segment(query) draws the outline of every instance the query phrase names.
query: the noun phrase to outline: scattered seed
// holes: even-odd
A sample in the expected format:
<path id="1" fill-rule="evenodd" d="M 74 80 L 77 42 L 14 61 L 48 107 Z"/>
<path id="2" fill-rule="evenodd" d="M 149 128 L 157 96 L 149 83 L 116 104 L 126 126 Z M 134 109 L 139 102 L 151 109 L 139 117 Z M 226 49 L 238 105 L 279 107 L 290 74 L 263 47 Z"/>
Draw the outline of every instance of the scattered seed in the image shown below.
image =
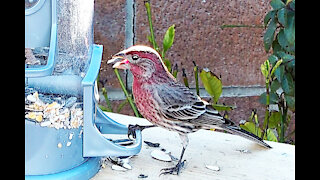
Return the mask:
<path id="1" fill-rule="evenodd" d="M 207 169 L 209 169 L 215 171 L 219 171 L 220 170 L 219 166 L 213 165 L 205 165 Z"/>
<path id="2" fill-rule="evenodd" d="M 50 121 L 43 121 L 45 122 L 41 122 L 40 126 L 45 127 L 49 126 L 51 123 Z"/>
<path id="3" fill-rule="evenodd" d="M 70 133 L 69 136 L 69 140 L 72 140 L 74 134 L 72 133 Z"/>
<path id="4" fill-rule="evenodd" d="M 68 148 L 71 144 L 71 142 L 69 140 L 66 145 Z"/>
<path id="5" fill-rule="evenodd" d="M 60 128 L 69 129 L 74 128 L 78 128 L 83 125 L 83 115 L 82 102 L 75 102 L 79 99 L 76 97 L 69 97 L 66 95 L 40 94 L 32 88 L 28 87 L 25 87 L 25 118 L 41 124 L 39 126 L 60 129 Z M 74 135 L 69 135 L 69 139 L 70 141 Z"/>
<path id="6" fill-rule="evenodd" d="M 121 166 L 123 167 L 130 170 L 132 169 L 132 166 L 130 164 L 126 163 L 125 163 Z"/>
<path id="7" fill-rule="evenodd" d="M 27 96 L 27 100 L 32 102 L 36 102 L 37 99 L 32 95 L 31 94 Z"/>
<path id="8" fill-rule="evenodd" d="M 158 143 L 153 143 L 148 141 L 144 141 L 144 143 L 145 143 L 150 147 L 158 147 L 161 145 Z"/>
<path id="9" fill-rule="evenodd" d="M 102 167 L 103 169 L 106 168 L 106 164 L 104 163 L 102 163 L 101 165 L 101 169 Z"/>
<path id="10" fill-rule="evenodd" d="M 250 153 L 252 152 L 246 149 L 242 149 L 240 150 L 236 150 L 242 153 Z"/>
<path id="11" fill-rule="evenodd" d="M 42 115 L 37 115 L 35 118 L 35 119 L 37 122 L 41 122 L 43 119 Z"/>
<path id="12" fill-rule="evenodd" d="M 158 160 L 165 161 L 169 162 L 172 161 L 172 160 L 169 154 L 163 151 L 159 150 L 154 150 L 151 152 L 151 156 L 154 158 Z"/>
<path id="13" fill-rule="evenodd" d="M 149 176 L 147 175 L 141 174 L 137 177 L 140 178 L 147 178 Z"/>

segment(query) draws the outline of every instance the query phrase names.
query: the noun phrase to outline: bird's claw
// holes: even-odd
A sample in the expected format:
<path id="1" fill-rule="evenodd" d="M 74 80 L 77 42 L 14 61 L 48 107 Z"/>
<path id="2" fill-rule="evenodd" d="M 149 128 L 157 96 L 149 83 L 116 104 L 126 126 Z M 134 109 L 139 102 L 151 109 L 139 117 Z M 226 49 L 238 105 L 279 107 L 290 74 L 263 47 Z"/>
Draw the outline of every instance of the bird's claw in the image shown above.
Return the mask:
<path id="1" fill-rule="evenodd" d="M 186 160 L 183 161 L 178 163 L 175 167 L 169 168 L 164 168 L 160 170 L 165 172 L 161 172 L 159 176 L 168 174 L 172 174 L 179 175 L 180 172 L 183 167 L 184 167 Z"/>
<path id="2" fill-rule="evenodd" d="M 128 138 L 131 139 L 130 137 L 131 135 L 134 140 L 136 137 L 136 130 L 138 130 L 140 126 L 136 124 L 136 125 L 129 124 L 128 129 Z"/>
<path id="3" fill-rule="evenodd" d="M 157 127 L 155 125 L 145 126 L 141 126 L 137 124 L 135 125 L 129 124 L 128 127 L 128 138 L 131 139 L 130 137 L 131 135 L 134 140 L 136 137 L 136 130 L 140 130 L 141 131 L 147 128 L 153 127 Z"/>

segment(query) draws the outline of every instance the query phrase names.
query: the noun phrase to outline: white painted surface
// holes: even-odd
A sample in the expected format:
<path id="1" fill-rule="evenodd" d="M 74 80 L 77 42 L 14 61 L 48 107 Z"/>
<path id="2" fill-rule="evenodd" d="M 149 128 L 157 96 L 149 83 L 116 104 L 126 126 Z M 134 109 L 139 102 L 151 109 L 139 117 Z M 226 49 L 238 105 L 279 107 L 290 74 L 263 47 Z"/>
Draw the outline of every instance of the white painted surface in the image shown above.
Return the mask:
<path id="1" fill-rule="evenodd" d="M 115 171 L 111 169 L 111 163 L 107 164 L 106 168 L 100 170 L 100 172 L 91 179 L 96 180 L 102 180 L 115 179 L 119 180 L 126 179 L 138 179 L 139 174 L 143 174 L 148 176 L 147 180 L 154 179 L 194 179 L 237 180 L 288 180 L 295 179 L 295 146 L 281 143 L 267 142 L 273 149 L 266 149 L 260 146 L 255 143 L 241 137 L 229 134 L 211 131 L 199 130 L 198 132 L 189 134 L 189 145 L 186 150 L 184 157 L 187 161 L 186 167 L 182 171 L 179 176 L 173 175 L 163 175 L 159 177 L 161 168 L 173 167 L 177 162 L 164 162 L 152 158 L 150 154 L 156 148 L 148 147 L 144 142 L 141 151 L 138 155 L 131 158 L 130 163 L 133 169 L 124 172 L 120 171 Z M 160 147 L 172 152 L 172 155 L 178 158 L 180 155 L 182 147 L 178 134 L 158 127 L 154 128 L 146 129 L 142 132 L 142 139 L 156 143 L 160 143 Z M 138 124 L 145 125 L 150 124 L 147 120 L 140 118 L 111 113 L 105 113 L 112 118 L 123 124 Z M 216 166 L 220 167 L 219 171 L 214 171 L 206 168 L 206 165 Z"/>

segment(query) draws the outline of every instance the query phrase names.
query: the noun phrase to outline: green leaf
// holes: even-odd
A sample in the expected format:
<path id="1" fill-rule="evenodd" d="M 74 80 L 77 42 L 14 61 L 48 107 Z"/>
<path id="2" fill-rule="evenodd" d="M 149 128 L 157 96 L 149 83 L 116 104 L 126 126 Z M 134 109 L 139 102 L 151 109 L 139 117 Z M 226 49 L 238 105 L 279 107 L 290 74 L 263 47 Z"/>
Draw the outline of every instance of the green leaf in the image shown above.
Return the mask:
<path id="1" fill-rule="evenodd" d="M 274 55 L 270 55 L 268 58 L 269 61 L 272 65 L 273 67 L 278 60 L 278 57 Z"/>
<path id="2" fill-rule="evenodd" d="M 295 11 L 295 0 L 293 0 L 289 3 L 289 7 L 294 11 Z M 287 3 L 288 5 L 288 2 Z"/>
<path id="3" fill-rule="evenodd" d="M 259 137 L 261 137 L 262 133 L 262 130 L 258 127 L 252 122 L 247 122 L 244 124 L 239 126 L 241 127 L 241 128 L 258 136 Z"/>
<path id="4" fill-rule="evenodd" d="M 263 39 L 264 43 L 265 51 L 268 52 L 271 46 L 274 39 L 274 35 L 277 25 L 277 24 L 275 19 L 277 18 L 273 18 L 270 22 L 268 26 L 264 35 L 264 38 Z"/>
<path id="5" fill-rule="evenodd" d="M 295 65 L 295 57 L 294 59 L 290 59 L 292 60 L 288 63 L 287 62 L 287 67 L 293 69 L 294 71 Z M 294 74 L 293 73 L 293 75 L 294 75 Z M 293 76 L 293 78 L 294 78 L 294 77 Z"/>
<path id="6" fill-rule="evenodd" d="M 260 66 L 261 71 L 265 78 L 266 79 L 268 79 L 269 74 L 270 66 L 269 60 L 266 60 L 262 65 L 261 63 L 261 68 Z"/>
<path id="7" fill-rule="evenodd" d="M 276 92 L 280 87 L 281 86 L 279 82 L 280 81 L 275 80 L 271 82 L 271 87 L 270 88 L 272 92 Z"/>
<path id="8" fill-rule="evenodd" d="M 282 115 L 280 112 L 272 112 L 270 117 L 269 118 L 269 122 L 268 127 L 271 128 L 277 128 L 277 125 L 278 127 L 281 121 Z"/>
<path id="9" fill-rule="evenodd" d="M 270 74 L 272 76 L 275 70 L 279 67 L 283 60 L 281 59 L 279 60 L 278 60 L 272 69 L 272 70 Z"/>
<path id="10" fill-rule="evenodd" d="M 266 27 L 270 20 L 273 19 L 274 19 L 275 16 L 277 11 L 273 10 L 271 11 L 269 11 L 266 15 L 264 19 L 264 26 Z"/>
<path id="11" fill-rule="evenodd" d="M 272 130 L 268 128 L 267 131 L 264 136 L 264 139 L 270 141 L 278 142 L 276 135 L 274 134 Z"/>
<path id="12" fill-rule="evenodd" d="M 285 5 L 281 0 L 272 0 L 270 3 L 270 4 L 274 10 L 277 10 L 282 8 L 286 6 Z"/>
<path id="13" fill-rule="evenodd" d="M 275 38 L 272 44 L 272 46 L 273 54 L 276 55 L 279 51 L 283 51 L 283 50 L 279 43 L 278 44 L 278 40 L 279 39 Z"/>
<path id="14" fill-rule="evenodd" d="M 287 95 L 288 94 L 285 94 L 285 98 L 287 105 L 288 106 L 290 110 L 294 112 L 295 110 L 295 97 Z"/>
<path id="15" fill-rule="evenodd" d="M 256 114 L 254 114 L 254 119 L 257 126 L 259 123 L 258 119 L 258 115 Z"/>
<path id="16" fill-rule="evenodd" d="M 292 70 L 295 66 L 295 56 L 293 55 L 288 54 L 284 52 L 281 51 L 277 53 L 279 57 L 281 57 L 282 60 L 283 58 L 283 64 L 285 64 L 286 68 L 286 69 L 288 72 L 292 71 Z"/>
<path id="17" fill-rule="evenodd" d="M 283 77 L 285 68 L 282 64 L 282 66 L 280 66 L 276 69 L 274 73 L 276 77 L 279 82 L 282 82 Z"/>
<path id="18" fill-rule="evenodd" d="M 212 107 L 217 110 L 220 111 L 229 111 L 234 109 L 236 107 L 230 106 L 228 106 L 220 104 L 212 104 Z"/>
<path id="19" fill-rule="evenodd" d="M 287 9 L 285 8 L 283 8 L 279 10 L 277 14 L 278 19 L 279 23 L 280 23 L 285 27 L 287 27 Z"/>
<path id="20" fill-rule="evenodd" d="M 209 70 L 205 68 L 206 69 L 201 70 L 200 77 L 205 89 L 208 93 L 209 94 L 213 97 L 214 103 L 215 104 L 217 103 L 219 98 L 222 93 L 222 83 L 220 79 L 213 73 Z"/>
<path id="21" fill-rule="evenodd" d="M 175 26 L 173 23 L 173 25 L 169 27 L 165 34 L 163 41 L 163 53 L 164 55 L 167 51 L 172 45 L 174 41 L 175 31 Z"/>
<path id="22" fill-rule="evenodd" d="M 283 90 L 287 95 L 291 95 L 292 97 L 294 94 L 294 90 L 295 92 L 294 88 L 295 84 L 292 77 L 290 73 L 285 73 L 282 80 L 281 85 L 281 86 Z"/>
<path id="23" fill-rule="evenodd" d="M 278 52 L 278 54 L 281 58 L 282 60 L 283 58 L 283 63 L 285 63 L 294 59 L 295 57 L 295 56 L 288 54 L 284 52 Z"/>
<path id="24" fill-rule="evenodd" d="M 295 44 L 293 41 L 293 44 L 290 44 L 287 40 L 286 35 L 285 37 L 284 31 L 285 30 L 281 29 L 278 34 L 277 37 L 279 43 L 282 48 L 286 51 L 294 53 L 295 51 Z"/>
<path id="25" fill-rule="evenodd" d="M 270 104 L 276 104 L 278 101 L 278 95 L 274 92 L 270 92 Z M 266 98 L 267 100 L 266 96 L 266 92 L 265 92 L 261 94 L 259 98 L 259 102 L 264 105 L 267 105 L 267 101 Z"/>
<path id="26" fill-rule="evenodd" d="M 295 14 L 291 12 L 289 14 L 288 12 L 288 17 L 287 26 L 285 26 L 284 30 L 284 34 L 289 44 L 292 46 L 295 41 Z"/>

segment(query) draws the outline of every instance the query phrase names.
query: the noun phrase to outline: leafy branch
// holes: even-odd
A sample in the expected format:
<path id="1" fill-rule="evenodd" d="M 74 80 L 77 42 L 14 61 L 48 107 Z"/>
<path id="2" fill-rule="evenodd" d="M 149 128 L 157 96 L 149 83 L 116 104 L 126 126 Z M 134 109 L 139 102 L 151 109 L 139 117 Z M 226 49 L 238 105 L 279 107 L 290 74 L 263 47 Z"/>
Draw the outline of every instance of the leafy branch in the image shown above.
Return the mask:
<path id="1" fill-rule="evenodd" d="M 261 72 L 265 78 L 265 85 L 266 91 L 260 95 L 259 102 L 265 106 L 265 115 L 262 128 L 258 131 L 259 133 L 251 128 L 253 124 L 258 125 L 254 122 L 247 122 L 243 125 L 241 127 L 264 138 L 264 139 L 282 142 L 286 142 L 288 138 L 294 134 L 295 130 L 285 137 L 291 118 L 288 111 L 295 112 L 295 0 L 271 0 L 270 3 L 272 10 L 265 15 L 264 24 L 266 30 L 263 38 L 265 51 L 268 52 L 272 49 L 272 54 L 268 58 L 261 66 Z M 276 105 L 279 110 L 271 110 L 269 105 Z"/>

